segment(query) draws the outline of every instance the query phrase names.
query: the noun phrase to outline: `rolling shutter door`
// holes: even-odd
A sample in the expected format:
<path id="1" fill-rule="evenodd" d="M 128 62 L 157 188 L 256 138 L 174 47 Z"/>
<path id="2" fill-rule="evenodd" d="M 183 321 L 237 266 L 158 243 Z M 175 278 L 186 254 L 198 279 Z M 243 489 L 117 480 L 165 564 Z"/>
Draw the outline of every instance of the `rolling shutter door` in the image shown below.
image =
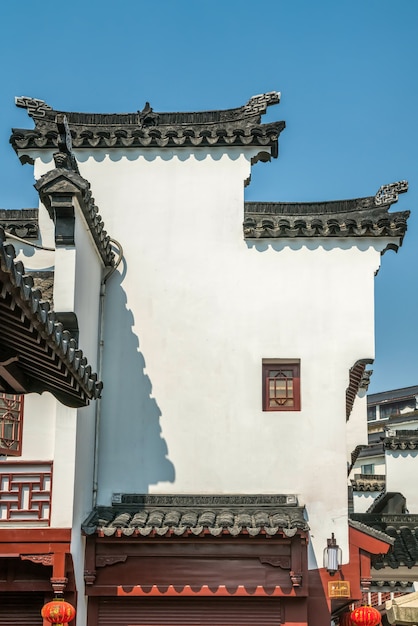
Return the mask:
<path id="1" fill-rule="evenodd" d="M 157 600 L 147 598 L 143 599 L 133 598 L 99 598 L 99 605 L 97 626 L 243 626 L 247 625 L 268 626 L 281 626 L 281 603 L 279 599 L 265 598 L 213 598 L 208 599 L 196 598 L 163 599 Z"/>
<path id="2" fill-rule="evenodd" d="M 4 593 L 0 593 L 0 626 L 30 626 L 41 625 L 43 621 L 40 612 L 44 602 L 43 595 L 37 594 L 27 594 L 23 593 L 19 594 Z"/>

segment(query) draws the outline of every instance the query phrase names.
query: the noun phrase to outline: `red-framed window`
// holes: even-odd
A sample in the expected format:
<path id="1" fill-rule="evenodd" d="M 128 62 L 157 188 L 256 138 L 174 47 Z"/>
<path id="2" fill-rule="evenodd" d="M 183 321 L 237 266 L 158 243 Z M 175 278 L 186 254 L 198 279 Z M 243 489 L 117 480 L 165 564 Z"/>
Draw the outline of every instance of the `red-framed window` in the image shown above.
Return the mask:
<path id="1" fill-rule="evenodd" d="M 0 455 L 17 456 L 21 455 L 23 424 L 23 395 L 17 395 L 0 393 Z"/>
<path id="2" fill-rule="evenodd" d="M 275 361 L 270 359 L 264 361 L 262 366 L 263 384 L 263 411 L 298 411 L 301 409 L 300 386 L 300 361 L 285 361 L 279 360 Z"/>

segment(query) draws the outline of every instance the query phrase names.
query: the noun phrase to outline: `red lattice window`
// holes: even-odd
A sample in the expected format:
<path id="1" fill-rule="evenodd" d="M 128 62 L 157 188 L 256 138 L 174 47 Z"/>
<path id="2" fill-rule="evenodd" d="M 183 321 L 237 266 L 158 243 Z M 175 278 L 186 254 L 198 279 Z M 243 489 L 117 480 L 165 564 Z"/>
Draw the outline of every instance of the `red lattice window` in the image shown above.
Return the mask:
<path id="1" fill-rule="evenodd" d="M 0 396 L 0 454 L 4 455 L 17 456 L 21 456 L 22 429 L 23 425 L 23 396 L 1 393 Z"/>
<path id="2" fill-rule="evenodd" d="M 300 396 L 300 366 L 299 362 L 293 361 L 281 361 L 265 360 L 263 363 L 263 411 L 299 411 L 301 407 Z"/>

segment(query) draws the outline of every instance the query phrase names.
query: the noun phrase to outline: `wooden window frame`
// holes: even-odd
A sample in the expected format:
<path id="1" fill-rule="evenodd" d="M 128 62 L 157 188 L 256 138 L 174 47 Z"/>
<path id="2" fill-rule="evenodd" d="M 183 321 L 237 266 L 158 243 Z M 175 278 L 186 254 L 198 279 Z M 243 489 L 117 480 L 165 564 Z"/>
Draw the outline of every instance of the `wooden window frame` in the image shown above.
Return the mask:
<path id="1" fill-rule="evenodd" d="M 19 394 L 14 394 L 0 393 L 0 455 L 11 456 L 21 456 L 22 452 L 23 419 L 24 407 L 24 396 Z M 4 425 L 8 412 L 15 416 L 14 425 L 14 437 L 10 440 L 12 445 L 17 444 L 15 448 L 13 449 L 4 444 Z M 17 411 L 8 409 L 6 405 L 7 400 L 13 401 L 17 403 Z"/>
<path id="2" fill-rule="evenodd" d="M 286 411 L 301 411 L 300 378 L 300 360 L 295 359 L 291 360 L 271 359 L 263 359 L 262 366 L 262 388 L 263 392 L 262 403 L 263 411 L 278 411 L 282 412 Z M 292 371 L 293 395 L 293 406 L 278 403 L 274 406 L 270 406 L 269 385 L 270 375 L 269 375 L 272 370 L 280 370 L 280 369 Z"/>

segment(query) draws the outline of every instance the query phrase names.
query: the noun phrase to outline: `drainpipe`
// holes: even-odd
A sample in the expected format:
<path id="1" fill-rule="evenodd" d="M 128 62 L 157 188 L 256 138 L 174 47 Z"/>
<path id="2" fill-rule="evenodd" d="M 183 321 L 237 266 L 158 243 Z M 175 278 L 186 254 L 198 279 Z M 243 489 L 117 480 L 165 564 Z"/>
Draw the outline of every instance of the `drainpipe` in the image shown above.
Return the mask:
<path id="1" fill-rule="evenodd" d="M 102 379 L 103 360 L 104 340 L 104 310 L 106 290 L 106 285 L 108 280 L 115 272 L 122 260 L 123 256 L 123 246 L 116 240 L 110 238 L 110 241 L 117 250 L 118 258 L 116 262 L 111 268 L 109 272 L 105 274 L 101 282 L 100 289 L 99 314 L 99 333 L 98 356 L 98 380 Z M 99 442 L 99 435 L 101 415 L 101 398 L 97 398 L 95 406 L 95 425 L 94 448 L 93 484 L 93 492 L 92 496 L 93 504 L 94 509 L 97 503 L 98 485 L 98 464 Z"/>

